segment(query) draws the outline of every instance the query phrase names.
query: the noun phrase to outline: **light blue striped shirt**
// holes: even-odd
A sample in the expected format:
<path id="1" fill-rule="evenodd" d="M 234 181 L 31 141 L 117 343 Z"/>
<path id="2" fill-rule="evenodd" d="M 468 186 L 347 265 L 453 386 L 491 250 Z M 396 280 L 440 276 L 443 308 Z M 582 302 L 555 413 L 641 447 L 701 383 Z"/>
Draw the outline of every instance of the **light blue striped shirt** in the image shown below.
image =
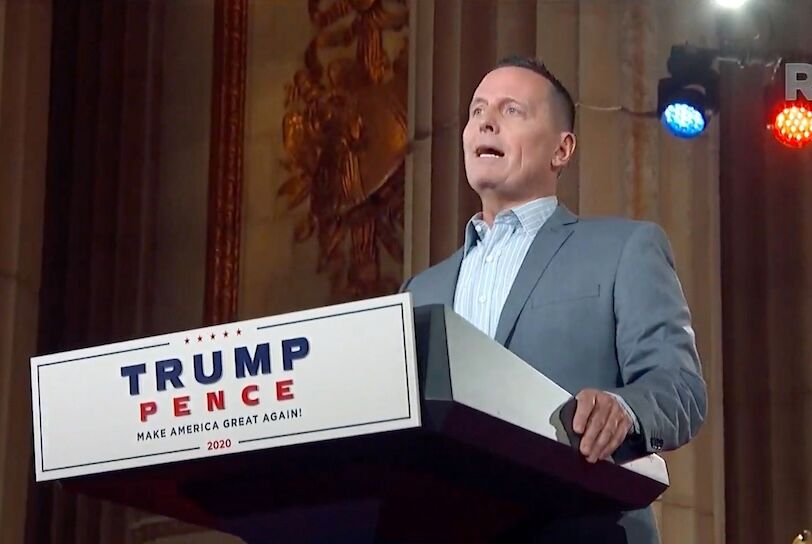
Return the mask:
<path id="1" fill-rule="evenodd" d="M 540 229 L 554 212 L 559 203 L 556 196 L 537 199 L 499 213 L 490 227 L 482 218 L 481 212 L 470 219 L 465 231 L 464 254 L 455 292 L 454 311 L 459 314 L 479 329 L 494 338 L 501 313 L 511 287 L 533 240 Z"/>

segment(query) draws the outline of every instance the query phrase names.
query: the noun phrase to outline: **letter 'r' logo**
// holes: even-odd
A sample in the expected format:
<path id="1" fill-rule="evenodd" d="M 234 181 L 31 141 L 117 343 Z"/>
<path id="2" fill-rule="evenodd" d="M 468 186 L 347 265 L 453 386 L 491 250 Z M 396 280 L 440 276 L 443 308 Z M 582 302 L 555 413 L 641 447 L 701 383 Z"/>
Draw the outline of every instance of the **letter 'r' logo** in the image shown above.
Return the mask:
<path id="1" fill-rule="evenodd" d="M 797 100 L 799 90 L 805 99 L 812 100 L 812 64 L 804 63 L 787 63 L 785 66 L 785 100 L 790 101 Z"/>

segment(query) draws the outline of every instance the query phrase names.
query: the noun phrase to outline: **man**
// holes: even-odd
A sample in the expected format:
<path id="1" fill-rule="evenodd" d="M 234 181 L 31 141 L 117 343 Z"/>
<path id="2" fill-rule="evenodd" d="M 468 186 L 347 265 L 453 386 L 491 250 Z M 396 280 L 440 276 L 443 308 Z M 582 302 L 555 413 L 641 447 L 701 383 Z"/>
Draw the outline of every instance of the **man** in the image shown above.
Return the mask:
<path id="1" fill-rule="evenodd" d="M 502 61 L 482 79 L 473 97 L 462 139 L 467 180 L 481 198 L 482 210 L 466 225 L 464 245 L 453 256 L 407 281 L 402 289 L 412 292 L 415 304 L 452 303 L 455 311 L 578 398 L 573 427 L 581 435 L 580 450 L 590 464 L 609 457 L 624 443 L 642 454 L 675 449 L 692 440 L 705 418 L 707 399 L 688 308 L 675 271 L 669 243 L 661 228 L 651 223 L 619 219 L 580 219 L 556 201 L 557 180 L 575 152 L 574 104 L 566 88 L 538 61 L 513 56 Z M 659 541 L 651 508 L 638 511 L 560 521 L 511 538 L 542 542 L 616 542 L 647 544 Z"/>

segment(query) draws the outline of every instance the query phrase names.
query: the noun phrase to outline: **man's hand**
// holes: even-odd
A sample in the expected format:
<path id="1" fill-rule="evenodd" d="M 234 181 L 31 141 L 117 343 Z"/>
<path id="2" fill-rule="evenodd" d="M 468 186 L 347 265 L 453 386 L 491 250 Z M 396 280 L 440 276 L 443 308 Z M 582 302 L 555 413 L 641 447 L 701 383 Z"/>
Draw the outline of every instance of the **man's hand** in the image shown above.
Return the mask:
<path id="1" fill-rule="evenodd" d="M 575 432 L 582 435 L 580 443 L 580 451 L 590 463 L 594 463 L 601 459 L 608 459 L 617 449 L 626 437 L 633 424 L 629 416 L 616 398 L 606 392 L 594 389 L 585 389 L 576 395 L 577 406 L 573 421 L 573 428 Z"/>

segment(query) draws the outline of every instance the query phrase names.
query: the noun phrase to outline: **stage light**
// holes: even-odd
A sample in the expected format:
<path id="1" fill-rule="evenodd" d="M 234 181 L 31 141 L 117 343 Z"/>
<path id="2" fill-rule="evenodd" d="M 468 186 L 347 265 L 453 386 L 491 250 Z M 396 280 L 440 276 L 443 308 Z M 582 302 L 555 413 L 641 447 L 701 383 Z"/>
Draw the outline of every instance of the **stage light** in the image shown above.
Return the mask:
<path id="1" fill-rule="evenodd" d="M 660 116 L 661 121 L 668 130 L 675 136 L 689 139 L 697 136 L 703 132 L 707 125 L 708 120 L 706 116 L 703 95 L 694 89 L 684 89 L 673 94 L 665 106 Z"/>
<path id="2" fill-rule="evenodd" d="M 671 77 L 660 80 L 658 87 L 658 102 L 657 115 L 668 131 L 675 136 L 688 139 L 699 136 L 706 128 L 718 101 L 718 74 L 711 68 L 714 58 L 713 51 L 686 46 L 674 46 L 668 61 L 668 69 Z"/>
<path id="3" fill-rule="evenodd" d="M 789 61 L 783 60 L 776 65 L 771 80 L 765 88 L 764 99 L 764 110 L 766 114 L 766 124 L 776 141 L 789 148 L 798 149 L 808 146 L 812 141 L 812 101 L 808 100 L 802 93 L 797 93 L 793 100 L 791 96 L 787 96 L 785 64 Z"/>
<path id="4" fill-rule="evenodd" d="M 748 0 L 716 0 L 716 4 L 721 7 L 731 9 L 739 8 L 743 6 Z"/>
<path id="5" fill-rule="evenodd" d="M 772 131 L 774 136 L 779 142 L 788 147 L 795 148 L 801 148 L 812 142 L 812 104 L 795 102 L 793 103 L 785 103 L 775 115 L 772 124 Z"/>
<path id="6" fill-rule="evenodd" d="M 662 121 L 671 133 L 679 137 L 692 138 L 704 131 L 706 125 L 706 121 L 703 114 L 696 108 L 688 104 L 680 103 L 668 105 L 663 114 Z"/>

